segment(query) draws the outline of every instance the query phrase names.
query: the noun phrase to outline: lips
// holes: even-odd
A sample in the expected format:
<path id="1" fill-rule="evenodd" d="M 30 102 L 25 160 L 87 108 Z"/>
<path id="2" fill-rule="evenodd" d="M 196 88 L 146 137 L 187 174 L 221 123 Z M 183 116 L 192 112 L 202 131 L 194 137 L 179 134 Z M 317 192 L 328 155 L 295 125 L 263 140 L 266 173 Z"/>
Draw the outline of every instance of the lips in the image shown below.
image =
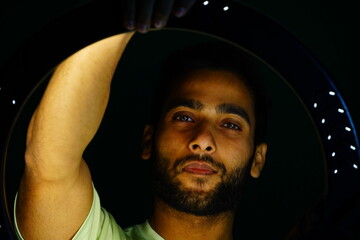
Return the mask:
<path id="1" fill-rule="evenodd" d="M 208 165 L 204 163 L 192 163 L 187 165 L 183 168 L 183 171 L 190 173 L 202 175 L 208 175 L 215 174 L 218 172 L 216 171 Z"/>

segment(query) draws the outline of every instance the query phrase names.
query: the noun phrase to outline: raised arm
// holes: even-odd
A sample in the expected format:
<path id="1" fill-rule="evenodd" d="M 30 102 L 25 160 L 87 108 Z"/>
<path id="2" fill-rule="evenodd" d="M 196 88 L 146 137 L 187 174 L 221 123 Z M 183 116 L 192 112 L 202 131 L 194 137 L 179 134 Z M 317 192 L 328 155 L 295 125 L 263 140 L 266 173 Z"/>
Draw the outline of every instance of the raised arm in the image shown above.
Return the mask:
<path id="1" fill-rule="evenodd" d="M 39 240 L 44 239 L 70 239 L 77 231 L 85 219 L 91 207 L 93 194 L 91 176 L 87 166 L 82 157 L 83 152 L 97 131 L 105 111 L 109 96 L 111 81 L 118 62 L 125 48 L 133 33 L 126 33 L 107 38 L 84 48 L 71 56 L 60 64 L 56 69 L 51 79 L 40 103 L 32 117 L 28 130 L 25 160 L 25 169 L 18 194 L 16 215 L 19 228 L 24 238 L 28 240 L 35 239 Z"/>

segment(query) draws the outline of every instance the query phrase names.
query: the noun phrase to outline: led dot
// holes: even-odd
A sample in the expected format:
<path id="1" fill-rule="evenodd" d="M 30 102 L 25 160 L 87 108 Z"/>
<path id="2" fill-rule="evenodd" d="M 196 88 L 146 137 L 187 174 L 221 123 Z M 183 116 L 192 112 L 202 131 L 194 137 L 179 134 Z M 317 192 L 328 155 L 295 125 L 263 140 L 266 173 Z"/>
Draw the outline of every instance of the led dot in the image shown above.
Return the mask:
<path id="1" fill-rule="evenodd" d="M 331 91 L 329 91 L 329 95 L 334 96 L 335 96 L 335 92 Z"/>
<path id="2" fill-rule="evenodd" d="M 209 1 L 204 1 L 203 4 L 205 6 L 207 6 L 209 3 Z"/>
<path id="3" fill-rule="evenodd" d="M 316 103 L 314 103 L 313 107 L 316 108 L 317 108 L 318 104 Z"/>
<path id="4" fill-rule="evenodd" d="M 356 147 L 352 145 L 350 145 L 350 149 L 355 150 L 356 150 Z"/>
<path id="5" fill-rule="evenodd" d="M 344 110 L 340 108 L 338 110 L 339 113 L 344 113 Z"/>
<path id="6" fill-rule="evenodd" d="M 345 130 L 349 132 L 351 131 L 351 128 L 347 127 L 345 127 Z"/>
<path id="7" fill-rule="evenodd" d="M 336 168 L 334 171 L 334 174 L 337 174 L 338 172 L 338 170 Z"/>
<path id="8" fill-rule="evenodd" d="M 226 5 L 223 9 L 224 11 L 228 11 L 229 9 L 228 5 L 227 7 Z"/>
<path id="9" fill-rule="evenodd" d="M 323 118 L 321 121 L 322 125 L 323 124 L 325 123 L 325 119 Z"/>
<path id="10" fill-rule="evenodd" d="M 335 157 L 336 153 L 334 152 L 332 152 L 331 156 L 334 157 Z"/>
<path id="11" fill-rule="evenodd" d="M 14 100 L 12 100 L 12 104 L 15 105 L 16 103 L 16 101 Z"/>
<path id="12" fill-rule="evenodd" d="M 327 139 L 330 140 L 331 140 L 332 136 L 330 135 L 328 135 Z"/>
<path id="13" fill-rule="evenodd" d="M 353 164 L 353 167 L 356 169 L 358 169 L 358 166 L 355 164 Z"/>

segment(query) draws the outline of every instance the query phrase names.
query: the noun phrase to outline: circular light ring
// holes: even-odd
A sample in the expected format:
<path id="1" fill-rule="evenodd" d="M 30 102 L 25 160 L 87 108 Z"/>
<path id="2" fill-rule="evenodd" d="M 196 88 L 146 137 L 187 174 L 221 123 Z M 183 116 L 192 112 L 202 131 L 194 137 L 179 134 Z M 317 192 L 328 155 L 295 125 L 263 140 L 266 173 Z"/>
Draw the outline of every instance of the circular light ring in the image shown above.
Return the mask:
<path id="1" fill-rule="evenodd" d="M 232 42 L 248 50 L 270 66 L 282 76 L 302 99 L 318 128 L 324 149 L 327 154 L 328 174 L 337 177 L 344 171 L 349 168 L 357 171 L 360 159 L 360 148 L 356 130 L 348 109 L 341 95 L 330 77 L 315 58 L 307 51 L 299 41 L 282 27 L 275 23 L 270 19 L 245 6 L 229 1 L 207 1 L 197 3 L 186 17 L 178 19 L 169 19 L 168 28 L 191 30 L 214 35 Z M 33 36 L 25 45 L 32 45 L 31 57 L 39 53 L 38 59 L 48 59 L 47 64 L 40 65 L 38 69 L 27 69 L 28 77 L 27 81 L 20 79 L 22 86 L 21 91 L 29 93 L 44 75 L 58 63 L 74 52 L 96 41 L 125 30 L 120 25 L 121 16 L 116 14 L 103 14 L 103 18 L 94 18 L 92 13 L 110 10 L 97 1 L 78 8 L 57 20 L 52 24 Z M 0 107 L 8 112 L 8 117 L 3 124 L 4 129 L 11 129 L 12 120 L 15 119 L 20 106 L 25 100 L 20 97 L 27 96 L 14 90 L 20 83 L 9 77 L 3 77 L 0 83 Z M 2 206 L 6 207 L 4 173 L 6 167 L 4 162 L 1 167 L 3 189 L 1 193 Z M 2 131 L 1 143 L 6 142 L 6 131 Z M 3 93 L 10 89 L 13 95 L 9 96 Z M 6 63 L 2 69 L 1 73 L 7 68 Z M 1 149 L 6 157 L 5 149 Z M 55 44 L 60 46 L 54 49 Z M 7 221 L 8 216 L 4 216 Z"/>

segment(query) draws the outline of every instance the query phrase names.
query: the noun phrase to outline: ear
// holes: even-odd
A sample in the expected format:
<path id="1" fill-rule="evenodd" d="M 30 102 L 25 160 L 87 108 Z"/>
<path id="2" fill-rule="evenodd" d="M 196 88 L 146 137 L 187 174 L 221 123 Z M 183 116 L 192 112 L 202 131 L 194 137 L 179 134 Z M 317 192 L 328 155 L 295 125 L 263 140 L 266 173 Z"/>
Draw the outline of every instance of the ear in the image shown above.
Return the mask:
<path id="1" fill-rule="evenodd" d="M 148 124 L 146 125 L 145 125 L 142 139 L 141 154 L 141 158 L 144 160 L 148 160 L 151 156 L 152 145 L 153 131 L 154 131 L 152 126 Z"/>
<path id="2" fill-rule="evenodd" d="M 257 178 L 259 177 L 262 169 L 265 163 L 266 157 L 267 148 L 267 144 L 266 143 L 262 143 L 256 146 L 256 148 L 254 158 L 252 164 L 250 173 L 252 177 Z"/>

